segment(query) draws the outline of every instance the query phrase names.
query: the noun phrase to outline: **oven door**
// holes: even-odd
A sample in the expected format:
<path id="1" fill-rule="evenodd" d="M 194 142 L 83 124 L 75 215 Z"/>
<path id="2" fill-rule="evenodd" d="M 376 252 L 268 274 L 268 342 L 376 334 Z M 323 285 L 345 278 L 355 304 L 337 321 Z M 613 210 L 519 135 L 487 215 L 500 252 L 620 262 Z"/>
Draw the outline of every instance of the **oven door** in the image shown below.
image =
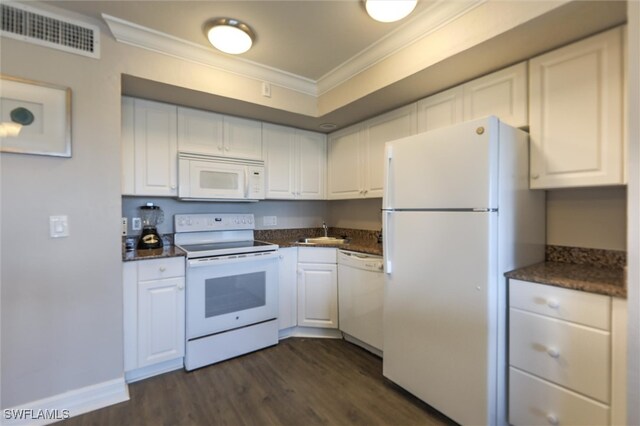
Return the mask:
<path id="1" fill-rule="evenodd" d="M 189 260 L 187 271 L 187 339 L 193 339 L 277 318 L 278 308 L 278 253 L 274 252 L 254 253 Z"/>

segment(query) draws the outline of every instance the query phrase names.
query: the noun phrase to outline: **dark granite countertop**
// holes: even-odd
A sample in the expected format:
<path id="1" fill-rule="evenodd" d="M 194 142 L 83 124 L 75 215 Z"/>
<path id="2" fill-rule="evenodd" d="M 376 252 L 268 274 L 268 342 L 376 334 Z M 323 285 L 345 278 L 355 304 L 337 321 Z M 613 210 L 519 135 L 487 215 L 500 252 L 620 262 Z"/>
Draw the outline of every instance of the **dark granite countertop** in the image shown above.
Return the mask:
<path id="1" fill-rule="evenodd" d="M 560 246 L 547 246 L 547 261 L 508 272 L 504 275 L 508 278 L 532 282 L 616 297 L 627 298 L 625 271 L 622 265 L 627 258 L 615 252 L 575 248 L 564 248 Z"/>
<path id="2" fill-rule="evenodd" d="M 313 245 L 297 243 L 297 240 L 301 238 L 319 237 L 323 235 L 323 230 L 320 228 L 303 228 L 301 229 L 258 230 L 254 231 L 255 237 L 258 240 L 267 241 L 278 245 L 282 248 L 289 247 L 329 247 L 342 249 L 376 255 L 382 255 L 382 244 L 377 242 L 378 231 L 364 230 L 359 230 L 344 228 L 328 228 L 328 236 L 346 237 L 351 241 L 346 244 L 337 244 L 333 245 L 329 244 Z"/>
<path id="3" fill-rule="evenodd" d="M 122 255 L 122 261 L 132 261 L 162 258 L 175 257 L 186 256 L 186 253 L 182 250 L 173 245 L 169 245 L 159 249 L 151 249 L 127 251 L 123 250 Z"/>

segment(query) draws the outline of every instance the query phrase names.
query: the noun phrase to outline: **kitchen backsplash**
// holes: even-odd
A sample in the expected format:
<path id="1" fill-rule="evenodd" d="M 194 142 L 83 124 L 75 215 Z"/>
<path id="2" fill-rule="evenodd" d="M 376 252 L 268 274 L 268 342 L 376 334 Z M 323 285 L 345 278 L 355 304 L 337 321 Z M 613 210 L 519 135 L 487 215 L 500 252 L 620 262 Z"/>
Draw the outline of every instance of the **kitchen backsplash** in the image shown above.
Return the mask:
<path id="1" fill-rule="evenodd" d="M 625 268 L 627 261 L 626 251 L 596 249 L 586 248 L 551 245 L 546 245 L 546 260 L 554 262 L 590 265 L 600 267 Z"/>

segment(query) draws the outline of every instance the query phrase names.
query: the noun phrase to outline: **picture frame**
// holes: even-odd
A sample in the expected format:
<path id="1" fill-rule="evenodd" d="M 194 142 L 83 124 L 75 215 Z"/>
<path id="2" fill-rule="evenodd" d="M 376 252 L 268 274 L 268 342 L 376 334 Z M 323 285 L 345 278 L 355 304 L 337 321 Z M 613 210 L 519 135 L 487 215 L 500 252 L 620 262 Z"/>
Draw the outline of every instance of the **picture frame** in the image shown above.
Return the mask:
<path id="1" fill-rule="evenodd" d="M 9 76 L 0 74 L 0 152 L 63 157 L 71 158 L 71 88 Z"/>

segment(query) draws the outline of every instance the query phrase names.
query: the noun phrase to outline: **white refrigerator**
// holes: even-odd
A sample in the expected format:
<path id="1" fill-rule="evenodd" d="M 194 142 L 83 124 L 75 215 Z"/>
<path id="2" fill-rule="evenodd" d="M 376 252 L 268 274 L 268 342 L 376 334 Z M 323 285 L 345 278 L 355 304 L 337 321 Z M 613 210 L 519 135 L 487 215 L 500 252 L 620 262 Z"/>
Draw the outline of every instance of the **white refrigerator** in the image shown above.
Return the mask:
<path id="1" fill-rule="evenodd" d="M 544 191 L 529 191 L 528 186 L 528 134 L 504 124 L 493 116 L 388 142 L 385 148 L 385 183 L 383 201 L 383 231 L 385 275 L 383 375 L 458 423 L 469 425 L 506 425 L 506 338 L 507 290 L 504 272 L 544 260 L 545 228 Z"/>

